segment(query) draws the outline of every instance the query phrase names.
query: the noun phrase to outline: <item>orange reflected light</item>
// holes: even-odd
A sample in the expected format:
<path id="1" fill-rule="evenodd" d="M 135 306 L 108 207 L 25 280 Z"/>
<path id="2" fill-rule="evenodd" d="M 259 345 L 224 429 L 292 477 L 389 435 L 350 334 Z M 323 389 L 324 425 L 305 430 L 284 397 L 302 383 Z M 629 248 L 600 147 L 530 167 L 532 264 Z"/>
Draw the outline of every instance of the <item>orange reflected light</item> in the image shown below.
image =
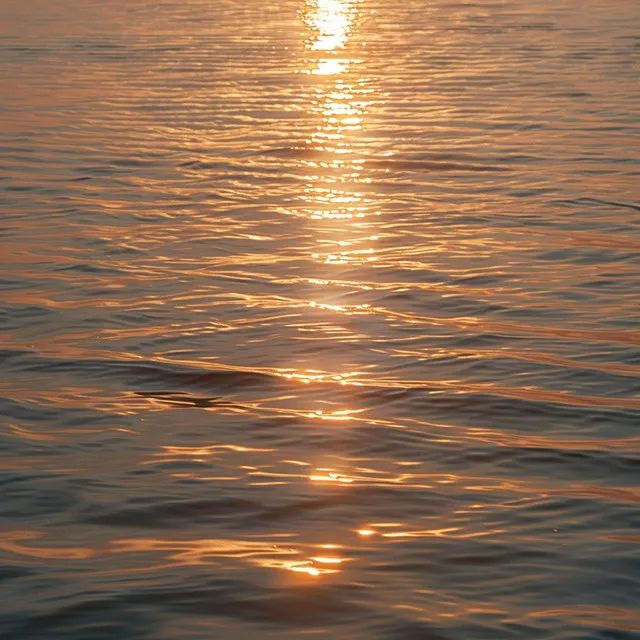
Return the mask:
<path id="1" fill-rule="evenodd" d="M 344 561 L 343 560 L 342 558 L 334 557 L 312 557 L 311 560 L 315 562 L 318 562 L 324 564 L 340 564 Z"/>
<path id="2" fill-rule="evenodd" d="M 356 413 L 360 413 L 364 411 L 364 408 L 359 410 L 346 410 L 336 411 L 329 413 L 325 414 L 323 410 L 318 410 L 308 413 L 306 417 L 313 418 L 318 418 L 324 420 L 340 420 L 344 421 L 353 419 L 350 414 Z"/>
<path id="3" fill-rule="evenodd" d="M 439 537 L 445 537 L 449 534 L 460 530 L 459 527 L 453 527 L 451 528 L 428 530 L 409 531 L 388 533 L 382 534 L 384 536 L 382 537 L 393 538 L 428 537 L 432 536 Z"/>
<path id="4" fill-rule="evenodd" d="M 345 61 L 337 59 L 328 59 L 319 61 L 316 69 L 312 70 L 311 73 L 315 75 L 335 75 L 344 73 L 348 71 L 348 65 Z"/>
<path id="5" fill-rule="evenodd" d="M 293 565 L 288 567 L 290 571 L 306 573 L 313 576 L 317 576 L 320 575 L 320 571 L 316 568 L 312 566 L 302 565 Z"/>
<path id="6" fill-rule="evenodd" d="M 329 473 L 309 475 L 309 480 L 316 482 L 327 482 L 336 483 L 349 484 L 353 483 L 353 479 L 334 472 L 327 472 Z M 318 471 L 325 471 L 323 468 Z"/>
<path id="7" fill-rule="evenodd" d="M 316 383 L 333 383 L 361 385 L 350 378 L 359 375 L 359 372 L 350 372 L 339 374 L 333 374 L 325 373 L 315 370 L 309 370 L 304 373 L 289 372 L 283 373 L 278 372 L 277 374 L 289 380 L 301 382 L 305 384 Z M 353 413 L 354 411 L 347 410 L 342 412 L 334 412 L 330 415 L 336 415 Z M 320 410 L 319 414 L 324 413 Z"/>
<path id="8" fill-rule="evenodd" d="M 341 570 L 337 568 L 344 560 L 340 558 L 326 557 L 312 557 L 307 560 L 297 561 L 283 561 L 277 560 L 261 562 L 259 564 L 273 568 L 282 569 L 296 573 L 309 575 L 315 577 L 328 574 L 336 574 Z"/>
<path id="9" fill-rule="evenodd" d="M 352 13 L 343 0 L 316 0 L 314 8 L 309 12 L 307 20 L 310 27 L 315 30 L 317 35 L 313 41 L 308 44 L 309 48 L 316 51 L 333 51 L 344 47 L 350 33 L 352 18 Z"/>

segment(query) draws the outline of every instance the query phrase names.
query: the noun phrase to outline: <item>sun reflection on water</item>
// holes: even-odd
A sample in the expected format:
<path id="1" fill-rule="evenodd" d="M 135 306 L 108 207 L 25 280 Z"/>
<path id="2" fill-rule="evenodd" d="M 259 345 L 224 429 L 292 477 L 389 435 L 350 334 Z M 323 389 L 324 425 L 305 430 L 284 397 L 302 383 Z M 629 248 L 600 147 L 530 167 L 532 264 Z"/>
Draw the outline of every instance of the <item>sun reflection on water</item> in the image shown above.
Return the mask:
<path id="1" fill-rule="evenodd" d="M 375 261 L 373 242 L 378 237 L 367 233 L 371 225 L 365 219 L 374 212 L 375 200 L 369 194 L 367 188 L 371 181 L 364 173 L 365 162 L 362 149 L 358 144 L 358 136 L 363 130 L 367 108 L 371 103 L 371 90 L 367 85 L 367 79 L 357 74 L 362 60 L 352 54 L 358 45 L 355 28 L 360 18 L 360 3 L 356 0 L 312 0 L 305 5 L 303 20 L 307 29 L 305 40 L 308 56 L 301 71 L 317 79 L 312 81 L 314 96 L 309 109 L 316 118 L 317 126 L 306 141 L 306 150 L 300 160 L 301 166 L 306 172 L 306 185 L 300 197 L 304 217 L 323 223 L 314 229 L 319 247 L 312 255 L 313 260 L 330 267 L 367 264 Z M 330 245 L 340 243 L 340 249 L 333 249 Z"/>
<path id="2" fill-rule="evenodd" d="M 367 79 L 360 74 L 363 60 L 357 37 L 357 26 L 361 18 L 360 0 L 307 0 L 301 12 L 305 53 L 298 72 L 311 91 L 307 109 L 315 125 L 306 138 L 304 148 L 299 150 L 298 163 L 304 185 L 298 197 L 298 205 L 291 213 L 304 220 L 313 243 L 308 249 L 310 259 L 322 268 L 323 273 L 310 273 L 310 295 L 305 303 L 308 314 L 325 314 L 337 318 L 371 314 L 369 303 L 346 304 L 334 297 L 334 288 L 326 285 L 334 281 L 336 269 L 353 266 L 368 268 L 376 261 L 375 244 L 378 239 L 376 198 L 372 192 L 370 172 L 366 165 L 366 145 L 363 139 L 367 110 L 372 103 L 372 93 Z M 335 426 L 337 431 L 346 430 L 361 419 L 357 416 L 365 411 L 352 401 L 350 389 L 361 386 L 359 365 L 338 361 L 309 364 L 310 368 L 279 369 L 276 374 L 299 386 L 340 386 L 346 395 L 344 399 L 323 400 L 300 413 L 316 428 Z M 308 466 L 302 474 L 256 469 L 252 473 L 284 485 L 294 478 L 307 479 L 307 491 L 317 493 L 350 491 L 349 487 L 359 481 L 367 482 L 360 469 L 344 458 L 321 455 L 311 460 L 291 462 L 296 466 Z M 299 579 L 317 579 L 342 572 L 348 559 L 342 556 L 340 544 L 309 545 L 300 544 L 292 557 L 282 557 L 278 554 L 254 556 L 251 561 L 263 567 L 282 570 Z M 364 542 L 368 534 L 347 530 L 346 535 Z"/>
<path id="3" fill-rule="evenodd" d="M 316 33 L 307 40 L 307 46 L 313 50 L 322 51 L 334 51 L 343 47 L 350 33 L 353 18 L 352 13 L 353 9 L 343 0 L 318 0 L 308 3 L 309 10 L 304 14 L 304 19 L 308 26 Z"/>

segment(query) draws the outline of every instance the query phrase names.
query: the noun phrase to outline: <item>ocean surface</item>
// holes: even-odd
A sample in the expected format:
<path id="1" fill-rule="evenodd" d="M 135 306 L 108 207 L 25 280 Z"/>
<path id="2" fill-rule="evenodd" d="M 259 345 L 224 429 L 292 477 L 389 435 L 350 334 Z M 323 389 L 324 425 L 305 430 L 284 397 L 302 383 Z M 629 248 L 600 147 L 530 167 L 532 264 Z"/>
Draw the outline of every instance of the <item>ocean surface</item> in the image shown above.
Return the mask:
<path id="1" fill-rule="evenodd" d="M 0 636 L 1 640 L 630 640 L 640 638 L 640 5 L 636 0 L 179 0 L 0 0 Z"/>

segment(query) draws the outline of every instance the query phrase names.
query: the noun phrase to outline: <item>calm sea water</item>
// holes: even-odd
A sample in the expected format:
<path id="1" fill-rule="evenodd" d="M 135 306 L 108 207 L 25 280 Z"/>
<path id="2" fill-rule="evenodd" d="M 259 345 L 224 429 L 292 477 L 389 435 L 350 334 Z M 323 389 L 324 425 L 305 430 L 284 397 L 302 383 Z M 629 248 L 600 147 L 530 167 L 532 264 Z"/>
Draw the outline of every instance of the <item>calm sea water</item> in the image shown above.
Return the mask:
<path id="1" fill-rule="evenodd" d="M 340 640 L 608 639 L 640 638 L 640 382 L 640 4 L 635 0 L 470 0 L 244 0 L 0 0 L 0 283 L 0 638 L 8 640 L 137 640 L 334 638 Z"/>

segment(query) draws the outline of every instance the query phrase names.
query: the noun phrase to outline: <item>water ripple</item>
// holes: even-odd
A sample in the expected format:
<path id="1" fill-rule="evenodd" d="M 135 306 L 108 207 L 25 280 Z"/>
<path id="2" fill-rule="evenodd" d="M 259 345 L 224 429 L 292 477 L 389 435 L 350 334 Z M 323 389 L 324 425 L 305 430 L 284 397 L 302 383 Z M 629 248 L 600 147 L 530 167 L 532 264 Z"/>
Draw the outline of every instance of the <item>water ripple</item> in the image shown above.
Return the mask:
<path id="1" fill-rule="evenodd" d="M 450 640 L 480 638 L 575 638 L 631 640 L 640 633 L 637 546 L 640 453 L 639 160 L 632 144 L 639 134 L 638 3 L 411 0 L 401 4 L 375 0 L 124 2 L 54 0 L 44 3 L 0 3 L 0 111 L 0 236 L 3 240 L 0 313 L 0 603 L 0 637 L 33 639 L 200 638 L 279 640 L 307 635 L 348 640 Z"/>

